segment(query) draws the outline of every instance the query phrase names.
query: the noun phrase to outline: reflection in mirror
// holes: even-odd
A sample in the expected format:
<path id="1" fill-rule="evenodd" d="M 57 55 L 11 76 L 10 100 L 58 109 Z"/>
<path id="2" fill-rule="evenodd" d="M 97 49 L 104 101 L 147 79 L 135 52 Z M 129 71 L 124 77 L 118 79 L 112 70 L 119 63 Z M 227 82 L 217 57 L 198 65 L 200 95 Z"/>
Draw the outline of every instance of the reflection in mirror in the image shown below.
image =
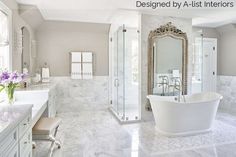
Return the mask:
<path id="1" fill-rule="evenodd" d="M 182 80 L 182 66 L 183 60 L 182 62 L 183 51 L 182 47 L 183 43 L 182 44 L 183 40 L 169 36 L 167 36 L 160 38 L 156 38 L 154 41 L 153 47 L 154 63 L 154 81 L 153 94 L 164 96 L 168 95 L 177 95 L 178 93 L 179 92 L 175 89 L 179 87 L 179 81 Z"/>
<path id="2" fill-rule="evenodd" d="M 22 27 L 21 32 L 22 30 L 22 62 L 21 60 L 22 72 L 25 73 L 29 73 L 30 75 L 30 33 L 26 27 Z"/>
<path id="3" fill-rule="evenodd" d="M 148 38 L 148 95 L 152 95 L 152 94 L 164 96 L 184 95 L 188 94 L 188 41 L 187 34 L 173 25 L 170 21 L 168 23 L 159 27 L 154 30 L 150 31 Z M 151 110 L 151 107 L 149 101 L 147 101 L 146 108 L 147 110 Z"/>

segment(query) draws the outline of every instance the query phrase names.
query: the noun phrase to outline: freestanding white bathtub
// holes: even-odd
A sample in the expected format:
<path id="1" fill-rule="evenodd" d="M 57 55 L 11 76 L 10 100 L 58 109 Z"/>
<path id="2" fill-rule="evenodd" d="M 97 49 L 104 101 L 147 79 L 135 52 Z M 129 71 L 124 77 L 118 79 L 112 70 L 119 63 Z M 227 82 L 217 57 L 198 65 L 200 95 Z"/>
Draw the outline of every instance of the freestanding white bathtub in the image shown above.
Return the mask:
<path id="1" fill-rule="evenodd" d="M 156 129 L 161 133 L 168 136 L 183 136 L 201 133 L 205 132 L 210 131 L 214 121 L 220 101 L 223 97 L 219 94 L 211 92 L 195 94 L 189 96 L 185 96 L 186 102 L 180 101 L 179 103 L 176 99 L 176 97 L 170 96 L 162 96 L 152 95 L 146 96 L 150 101 L 156 124 Z"/>

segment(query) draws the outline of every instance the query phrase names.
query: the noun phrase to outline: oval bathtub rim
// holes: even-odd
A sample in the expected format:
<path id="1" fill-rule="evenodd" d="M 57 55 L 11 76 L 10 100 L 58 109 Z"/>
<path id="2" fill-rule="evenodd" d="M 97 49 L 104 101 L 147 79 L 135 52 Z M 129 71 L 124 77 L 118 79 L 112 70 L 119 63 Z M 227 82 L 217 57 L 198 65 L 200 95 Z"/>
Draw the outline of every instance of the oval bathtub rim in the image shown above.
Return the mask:
<path id="1" fill-rule="evenodd" d="M 220 102 L 223 98 L 224 97 L 220 94 L 216 92 L 203 92 L 201 93 L 196 93 L 191 95 L 187 95 L 190 96 L 200 94 L 213 93 L 217 95 L 218 97 L 218 98 L 207 100 L 209 101 L 203 101 L 189 102 L 180 102 L 176 101 L 164 100 L 157 100 L 160 102 L 169 102 L 179 104 L 189 104 L 200 103 L 204 103 L 217 101 L 219 100 Z M 150 102 L 150 98 L 154 96 L 155 97 L 177 97 L 175 96 L 166 96 L 152 95 L 147 95 L 146 98 L 149 99 Z"/>

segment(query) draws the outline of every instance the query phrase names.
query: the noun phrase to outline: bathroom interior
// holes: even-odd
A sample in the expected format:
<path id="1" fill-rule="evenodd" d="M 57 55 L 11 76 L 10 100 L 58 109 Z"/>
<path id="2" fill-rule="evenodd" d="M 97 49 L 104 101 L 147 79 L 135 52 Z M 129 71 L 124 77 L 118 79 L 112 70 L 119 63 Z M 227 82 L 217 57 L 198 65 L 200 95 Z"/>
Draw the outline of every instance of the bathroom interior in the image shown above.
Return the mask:
<path id="1" fill-rule="evenodd" d="M 95 2 L 91 0 L 62 0 L 58 1 L 28 0 L 0 0 L 0 7 L 0 145 L 0 157 L 186 157 L 236 157 L 236 151 L 236 76 L 235 63 L 236 35 L 236 13 L 235 8 L 229 9 L 195 10 L 188 9 L 178 12 L 174 9 L 166 10 L 155 10 L 136 8 L 134 1 L 105 1 Z"/>

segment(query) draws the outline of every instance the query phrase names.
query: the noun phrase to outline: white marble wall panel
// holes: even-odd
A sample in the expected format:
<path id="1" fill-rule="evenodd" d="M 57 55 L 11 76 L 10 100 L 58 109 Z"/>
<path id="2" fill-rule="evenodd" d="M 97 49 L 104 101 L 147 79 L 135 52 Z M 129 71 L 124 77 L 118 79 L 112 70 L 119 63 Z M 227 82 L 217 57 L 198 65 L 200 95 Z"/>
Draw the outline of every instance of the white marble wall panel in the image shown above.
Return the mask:
<path id="1" fill-rule="evenodd" d="M 220 104 L 220 109 L 224 110 L 230 113 L 236 113 L 236 76 L 227 76 L 219 75 L 217 78 L 217 92 L 223 95 L 223 99 Z"/>
<path id="2" fill-rule="evenodd" d="M 89 80 L 73 80 L 69 77 L 55 77 L 51 80 L 57 84 L 56 88 L 57 90 L 57 98 L 58 104 L 64 104 L 63 102 L 72 103 L 74 103 L 70 105 L 70 110 L 68 107 L 68 111 L 73 111 L 73 109 L 78 110 L 85 109 L 83 108 L 89 109 L 89 105 L 91 108 L 91 110 L 107 108 L 109 104 L 108 101 L 108 77 L 106 76 L 95 76 L 93 79 Z M 62 107 L 64 111 L 65 109 L 66 111 L 66 107 Z M 60 113 L 60 107 L 59 105 L 58 110 Z M 78 101 L 73 101 L 76 100 Z"/>
<path id="3" fill-rule="evenodd" d="M 148 65 L 147 61 L 148 47 L 148 36 L 151 30 L 153 30 L 161 26 L 161 25 L 165 25 L 166 23 L 170 22 L 178 28 L 187 33 L 188 41 L 188 55 L 189 59 L 188 72 L 188 82 L 189 86 L 188 91 L 191 91 L 191 85 L 190 87 L 191 81 L 191 74 L 192 68 L 191 70 L 192 50 L 192 23 L 191 19 L 187 19 L 170 17 L 166 17 L 154 15 L 150 15 L 142 14 L 141 19 L 141 72 L 142 76 L 141 77 L 141 93 L 142 115 L 142 119 L 144 120 L 148 120 L 152 119 L 152 115 L 151 112 L 149 112 L 145 111 L 145 105 L 147 101 L 146 97 L 147 95 L 147 76 L 148 70 L 147 65 Z"/>

